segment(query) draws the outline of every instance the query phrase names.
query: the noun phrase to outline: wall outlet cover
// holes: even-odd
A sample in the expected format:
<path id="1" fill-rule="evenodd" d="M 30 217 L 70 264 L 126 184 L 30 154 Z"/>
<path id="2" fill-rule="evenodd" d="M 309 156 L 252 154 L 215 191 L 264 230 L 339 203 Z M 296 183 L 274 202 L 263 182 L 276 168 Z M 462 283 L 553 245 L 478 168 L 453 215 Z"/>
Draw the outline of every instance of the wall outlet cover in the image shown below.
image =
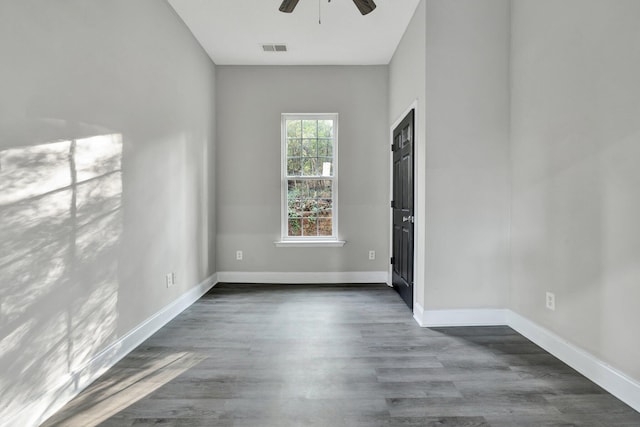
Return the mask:
<path id="1" fill-rule="evenodd" d="M 551 292 L 546 292 L 546 307 L 550 310 L 554 311 L 555 309 L 555 294 Z"/>

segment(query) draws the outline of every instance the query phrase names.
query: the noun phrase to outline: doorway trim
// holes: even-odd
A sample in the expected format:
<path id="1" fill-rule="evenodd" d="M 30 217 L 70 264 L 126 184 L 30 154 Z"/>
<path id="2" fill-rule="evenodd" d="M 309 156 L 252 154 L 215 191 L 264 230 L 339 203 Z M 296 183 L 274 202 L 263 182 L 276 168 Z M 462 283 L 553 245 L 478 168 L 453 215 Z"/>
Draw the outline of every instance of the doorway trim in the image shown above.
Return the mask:
<path id="1" fill-rule="evenodd" d="M 414 271 L 413 313 L 415 319 L 417 314 L 425 310 L 417 297 L 419 292 L 424 296 L 425 288 L 424 284 L 425 234 L 425 211 L 424 206 L 425 200 L 425 161 L 425 143 L 421 134 L 419 101 L 416 97 L 402 113 L 398 115 L 389 128 L 388 147 L 390 148 L 393 142 L 393 131 L 412 110 L 414 110 L 414 214 L 415 218 L 414 229 L 414 255 L 413 259 Z M 393 152 L 389 148 L 389 178 L 388 211 L 389 255 L 393 254 L 393 218 L 391 204 L 393 197 Z M 387 285 L 392 287 L 392 267 L 389 261 Z"/>

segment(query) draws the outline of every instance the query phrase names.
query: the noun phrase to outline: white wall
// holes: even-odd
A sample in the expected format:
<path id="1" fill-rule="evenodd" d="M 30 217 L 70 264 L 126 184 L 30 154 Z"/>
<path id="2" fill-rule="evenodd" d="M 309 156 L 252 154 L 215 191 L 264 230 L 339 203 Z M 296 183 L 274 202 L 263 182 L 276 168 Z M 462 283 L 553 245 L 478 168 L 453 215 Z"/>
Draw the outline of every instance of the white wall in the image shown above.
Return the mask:
<path id="1" fill-rule="evenodd" d="M 508 149 L 509 121 L 509 0 L 478 1 L 474 0 L 426 0 L 426 254 L 425 258 L 426 284 L 424 299 L 421 303 L 425 309 L 500 308 L 508 305 L 509 197 L 509 172 Z"/>
<path id="2" fill-rule="evenodd" d="M 153 0 L 69 1 L 24 0 L 0 2 L 0 259 L 0 424 L 30 404 L 17 425 L 36 420 L 54 405 L 64 389 L 73 388 L 79 372 L 104 349 L 213 273 L 215 260 L 212 243 L 215 232 L 213 180 L 214 133 L 214 66 L 166 2 Z M 171 270 L 177 274 L 177 285 L 167 290 L 163 277 Z"/>
<path id="3" fill-rule="evenodd" d="M 418 261 L 414 267 L 414 285 L 415 301 L 422 305 L 424 300 L 425 274 L 424 266 L 425 240 L 425 167 L 426 154 L 425 147 L 425 95 L 426 37 L 425 0 L 421 0 L 418 5 L 410 22 L 389 64 L 389 124 L 390 130 L 403 116 L 411 106 L 415 105 L 416 110 L 415 125 L 414 161 L 416 173 L 414 185 L 415 187 L 414 214 L 416 221 L 414 228 L 414 246 L 415 256 Z"/>
<path id="4" fill-rule="evenodd" d="M 518 0 L 513 2 L 512 45 L 512 172 L 513 176 L 512 271 L 512 309 L 640 381 L 640 342 L 634 338 L 640 319 L 638 304 L 640 298 L 640 238 L 638 223 L 640 216 L 640 120 L 640 48 L 640 3 L 635 0 L 602 1 L 598 0 Z M 554 312 L 545 309 L 545 291 L 555 292 L 557 300 Z"/>
<path id="5" fill-rule="evenodd" d="M 386 66 L 339 67 L 323 66 L 306 67 L 222 66 L 217 68 L 217 126 L 218 130 L 217 197 L 218 207 L 217 272 L 313 272 L 386 271 L 388 263 L 388 195 L 389 190 L 387 124 L 388 71 Z M 281 156 L 280 113 L 306 113 L 311 112 L 339 112 L 339 237 L 348 242 L 343 248 L 275 248 L 273 242 L 280 239 L 281 185 L 280 170 Z M 234 259 L 236 250 L 244 250 L 244 260 L 239 262 Z M 376 250 L 376 261 L 368 261 L 368 250 Z"/>

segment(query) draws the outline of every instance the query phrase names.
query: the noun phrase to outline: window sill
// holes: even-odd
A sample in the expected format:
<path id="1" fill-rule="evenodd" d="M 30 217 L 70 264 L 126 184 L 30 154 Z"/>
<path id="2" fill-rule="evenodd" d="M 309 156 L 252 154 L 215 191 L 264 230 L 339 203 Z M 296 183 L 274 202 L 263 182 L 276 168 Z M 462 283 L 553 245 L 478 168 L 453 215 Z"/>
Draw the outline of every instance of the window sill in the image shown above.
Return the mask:
<path id="1" fill-rule="evenodd" d="M 276 247 L 343 247 L 346 243 L 346 241 L 340 240 L 304 240 L 306 241 L 298 240 L 281 240 L 273 242 Z"/>

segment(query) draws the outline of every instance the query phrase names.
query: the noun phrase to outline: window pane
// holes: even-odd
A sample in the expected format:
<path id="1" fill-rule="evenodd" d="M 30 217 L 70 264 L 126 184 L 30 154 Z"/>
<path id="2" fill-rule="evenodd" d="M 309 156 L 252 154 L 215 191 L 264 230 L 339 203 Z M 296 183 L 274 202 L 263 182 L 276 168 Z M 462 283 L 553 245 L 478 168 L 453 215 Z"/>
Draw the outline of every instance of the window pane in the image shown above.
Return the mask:
<path id="1" fill-rule="evenodd" d="M 332 157 L 333 155 L 333 143 L 331 139 L 318 139 L 318 156 L 327 157 Z"/>
<path id="2" fill-rule="evenodd" d="M 315 195 L 314 197 L 327 199 L 332 198 L 332 181 L 328 180 L 317 180 L 315 187 Z"/>
<path id="3" fill-rule="evenodd" d="M 299 218 L 303 216 L 303 211 L 302 202 L 298 199 L 292 199 L 288 200 L 288 218 Z"/>
<path id="4" fill-rule="evenodd" d="M 303 138 L 317 138 L 317 129 L 318 121 L 316 120 L 303 120 L 302 122 L 303 134 Z"/>
<path id="5" fill-rule="evenodd" d="M 290 176 L 297 176 L 301 175 L 301 159 L 299 158 L 290 158 L 287 162 L 287 174 Z"/>
<path id="6" fill-rule="evenodd" d="M 322 199 L 318 200 L 318 216 L 323 217 L 331 217 L 332 215 L 332 200 L 330 199 Z"/>
<path id="7" fill-rule="evenodd" d="M 301 120 L 287 120 L 287 136 L 290 137 L 300 138 L 302 135 L 302 124 Z"/>
<path id="8" fill-rule="evenodd" d="M 303 189 L 303 184 L 302 186 L 303 181 L 295 180 L 289 180 L 288 183 L 288 199 L 289 201 L 303 197 L 302 193 Z"/>
<path id="9" fill-rule="evenodd" d="M 301 150 L 302 145 L 302 141 L 301 139 L 289 138 L 287 142 L 287 156 L 290 157 L 299 157 L 302 155 Z"/>
<path id="10" fill-rule="evenodd" d="M 317 220 L 314 218 L 304 218 L 303 221 L 303 235 L 306 236 L 316 236 L 318 235 L 317 224 Z"/>
<path id="11" fill-rule="evenodd" d="M 308 218 L 314 219 L 318 216 L 317 207 L 317 200 L 313 199 L 304 199 L 302 202 L 302 216 Z"/>
<path id="12" fill-rule="evenodd" d="M 316 139 L 303 139 L 302 142 L 302 156 L 305 157 L 317 157 L 317 148 L 318 140 Z"/>
<path id="13" fill-rule="evenodd" d="M 332 218 L 322 218 L 318 219 L 318 235 L 323 236 L 330 236 L 333 234 L 332 223 Z"/>
<path id="14" fill-rule="evenodd" d="M 319 175 L 319 163 L 317 158 L 302 158 L 302 175 L 307 176 L 315 176 Z"/>
<path id="15" fill-rule="evenodd" d="M 302 234 L 302 220 L 300 219 L 289 219 L 288 222 L 288 235 L 291 236 L 301 236 Z"/>
<path id="16" fill-rule="evenodd" d="M 318 123 L 318 137 L 321 138 L 329 138 L 333 137 L 333 120 L 319 120 Z"/>
<path id="17" fill-rule="evenodd" d="M 333 200 L 331 199 L 332 187 L 332 182 L 329 180 L 306 179 L 288 180 L 288 236 L 332 236 L 332 222 Z M 301 234 L 296 234 L 301 227 Z"/>

